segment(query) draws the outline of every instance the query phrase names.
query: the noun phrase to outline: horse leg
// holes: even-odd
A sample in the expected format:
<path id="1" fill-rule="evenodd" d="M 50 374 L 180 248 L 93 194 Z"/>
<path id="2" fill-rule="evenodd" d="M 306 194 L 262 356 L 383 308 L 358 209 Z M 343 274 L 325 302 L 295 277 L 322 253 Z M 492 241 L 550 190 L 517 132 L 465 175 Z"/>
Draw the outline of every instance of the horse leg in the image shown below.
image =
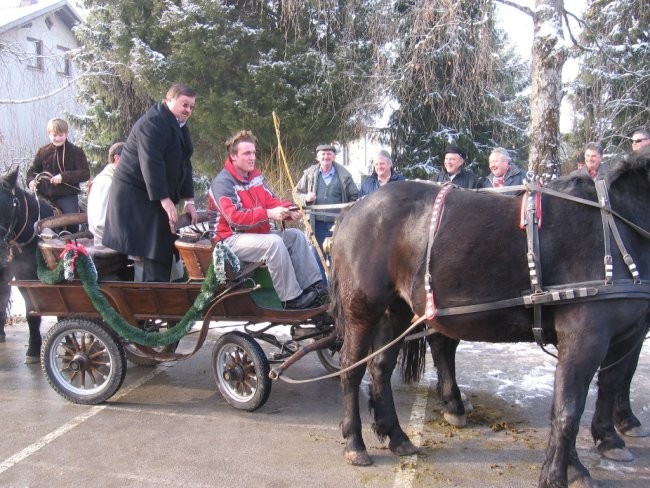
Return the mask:
<path id="1" fill-rule="evenodd" d="M 591 426 L 591 433 L 598 450 L 603 457 L 616 461 L 631 461 L 635 458 L 625 446 L 625 442 L 616 431 L 615 424 L 624 425 L 631 429 L 640 427 L 640 423 L 631 410 L 629 399 L 629 388 L 638 360 L 641 348 L 641 340 L 645 332 L 645 326 L 640 332 L 619 343 L 611 344 L 598 376 L 598 395 L 594 415 Z"/>
<path id="2" fill-rule="evenodd" d="M 443 415 L 446 421 L 453 426 L 458 427 L 464 427 L 466 424 L 466 407 L 463 401 L 461 393 L 456 380 L 455 365 L 455 355 L 459 340 L 449 338 L 439 333 L 435 333 L 427 336 L 427 341 L 430 347 L 432 356 L 437 372 L 438 381 L 437 386 L 438 393 L 442 402 L 442 407 Z M 468 400 L 467 406 L 467 410 L 471 411 L 474 408 Z"/>
<path id="3" fill-rule="evenodd" d="M 567 334 L 558 329 L 558 344 L 559 360 L 556 368 L 553 401 L 551 415 L 551 429 L 544 462 L 540 471 L 539 488 L 566 487 L 570 484 L 577 487 L 590 487 L 594 485 L 589 472 L 579 460 L 575 446 L 581 416 L 584 410 L 589 384 L 608 347 L 609 338 L 581 333 L 577 328 L 575 316 L 571 314 L 573 320 L 566 320 L 576 328 Z"/>
<path id="4" fill-rule="evenodd" d="M 621 434 L 631 437 L 647 437 L 650 433 L 641 424 L 637 417 L 633 414 L 630 403 L 630 388 L 632 379 L 637 367 L 640 354 L 643 342 L 643 337 L 648 331 L 648 323 L 646 320 L 646 325 L 636 345 L 637 350 L 631 354 L 627 369 L 623 377 L 622 387 L 619 393 L 616 397 L 614 405 L 614 412 L 613 416 L 616 428 Z"/>
<path id="5" fill-rule="evenodd" d="M 369 403 L 370 409 L 374 414 L 374 421 L 372 429 L 382 441 L 389 436 L 389 448 L 393 453 L 401 456 L 415 454 L 418 450 L 401 428 L 395 408 L 391 383 L 391 377 L 396 364 L 401 347 L 397 343 L 371 360 L 368 367 L 370 377 L 369 396 Z M 397 314 L 393 311 L 387 312 L 380 320 L 379 332 L 374 343 L 374 349 L 377 350 L 392 340 L 404 330 L 412 316 L 411 310 L 407 308 L 406 313 Z"/>
<path id="6" fill-rule="evenodd" d="M 40 362 L 40 352 L 42 341 L 40 331 L 41 317 L 37 316 L 30 316 L 28 312 L 32 309 L 31 302 L 27 293 L 23 293 L 23 297 L 25 302 L 27 325 L 28 323 L 29 337 L 28 348 L 26 354 L 25 361 L 24 359 L 25 364 L 32 364 Z"/>
<path id="7" fill-rule="evenodd" d="M 365 363 L 349 371 L 341 374 L 341 382 L 343 397 L 343 406 L 344 414 L 341 424 L 342 434 L 345 440 L 344 457 L 347 463 L 359 466 L 372 465 L 372 460 L 368 454 L 362 436 L 361 426 L 362 427 L 359 409 L 359 388 L 366 369 Z M 349 323 L 345 330 L 341 355 L 341 368 L 344 369 L 360 360 L 367 355 L 369 348 L 370 326 L 350 327 Z"/>

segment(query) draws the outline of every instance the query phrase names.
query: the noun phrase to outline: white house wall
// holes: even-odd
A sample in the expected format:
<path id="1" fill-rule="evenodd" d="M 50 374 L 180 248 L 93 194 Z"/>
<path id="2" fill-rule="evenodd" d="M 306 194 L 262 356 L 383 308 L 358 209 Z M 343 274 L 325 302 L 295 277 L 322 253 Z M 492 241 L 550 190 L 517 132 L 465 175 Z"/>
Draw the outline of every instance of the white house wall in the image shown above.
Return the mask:
<path id="1" fill-rule="evenodd" d="M 77 74 L 71 65 L 69 74 L 64 74 L 65 49 L 76 49 L 78 44 L 71 31 L 54 12 L 33 19 L 22 25 L 0 33 L 0 80 L 2 80 L 0 91 L 0 161 L 0 170 L 17 164 L 26 165 L 30 164 L 37 149 L 49 141 L 46 131 L 47 120 L 55 117 L 66 118 L 68 114 L 83 114 L 84 110 L 82 105 L 75 101 L 76 88 L 74 84 L 54 94 L 50 95 L 70 83 Z M 29 68 L 29 64 L 34 64 L 34 48 L 35 44 L 34 40 L 41 40 L 43 48 L 42 69 Z M 70 140 L 74 140 L 74 128 L 70 128 Z"/>

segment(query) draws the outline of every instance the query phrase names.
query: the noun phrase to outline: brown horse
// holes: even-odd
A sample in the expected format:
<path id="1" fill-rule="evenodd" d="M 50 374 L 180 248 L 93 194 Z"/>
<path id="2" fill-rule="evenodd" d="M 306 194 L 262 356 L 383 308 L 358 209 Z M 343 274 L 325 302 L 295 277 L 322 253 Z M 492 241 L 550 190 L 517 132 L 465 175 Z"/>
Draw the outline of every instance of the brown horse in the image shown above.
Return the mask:
<path id="1" fill-rule="evenodd" d="M 414 315 L 424 317 L 426 305 L 425 276 L 428 271 L 434 300 L 440 314 L 427 321 L 429 327 L 452 339 L 495 342 L 533 341 L 534 310 L 522 298 L 530 298 L 537 285 L 530 283 L 527 233 L 519 229 L 522 199 L 453 188 L 447 195 L 433 240 L 430 236 L 432 209 L 441 186 L 422 182 L 397 182 L 386 186 L 354 205 L 337 224 L 333 247 L 332 313 L 343 341 L 341 367 L 348 367 L 405 330 Z M 536 274 L 543 291 L 533 299 L 562 295 L 562 300 L 545 305 L 537 320 L 546 342 L 556 345 L 558 353 L 549 442 L 538 482 L 541 487 L 566 486 L 570 482 L 592 487 L 589 471 L 578 460 L 575 441 L 590 382 L 599 367 L 597 404 L 592 430 L 596 441 L 624 444 L 615 432 L 613 418 L 625 410 L 614 405 L 627 397 L 623 390 L 629 387 L 646 329 L 650 291 L 650 251 L 648 206 L 650 202 L 650 152 L 621 160 L 608 175 L 606 186 L 622 244 L 636 265 L 641 281 L 632 278 L 620 252 L 612 252 L 612 284 L 605 283 L 603 215 L 598 207 L 542 192 L 541 198 L 542 220 L 538 235 Z M 417 451 L 398 423 L 389 380 L 397 360 L 398 347 L 393 347 L 369 362 L 371 404 L 374 414 L 373 430 L 381 437 L 389 437 L 389 449 L 402 456 Z M 366 367 L 359 367 L 342 375 L 344 402 L 343 431 L 346 461 L 359 466 L 371 463 L 361 435 L 358 389 Z M 595 185 L 589 178 L 573 177 L 554 182 L 554 188 L 596 203 Z M 480 308 L 454 316 L 441 311 L 497 302 L 504 305 L 493 309 Z M 565 294 L 546 293 L 550 289 L 576 290 Z M 590 296 L 572 299 L 582 289 Z"/>
<path id="2" fill-rule="evenodd" d="M 38 219 L 52 216 L 54 212 L 52 207 L 43 200 L 39 200 L 30 192 L 26 192 L 17 185 L 18 167 L 0 179 L 0 343 L 5 340 L 4 328 L 7 316 L 11 288 L 8 283 L 14 277 L 18 279 L 37 279 L 36 268 L 36 251 L 39 239 L 35 236 L 34 224 Z M 41 318 L 37 317 L 26 315 L 29 331 L 29 342 L 25 362 L 30 363 L 39 362 L 41 342 L 40 326 Z M 28 295 L 24 294 L 27 311 L 31 308 Z"/>

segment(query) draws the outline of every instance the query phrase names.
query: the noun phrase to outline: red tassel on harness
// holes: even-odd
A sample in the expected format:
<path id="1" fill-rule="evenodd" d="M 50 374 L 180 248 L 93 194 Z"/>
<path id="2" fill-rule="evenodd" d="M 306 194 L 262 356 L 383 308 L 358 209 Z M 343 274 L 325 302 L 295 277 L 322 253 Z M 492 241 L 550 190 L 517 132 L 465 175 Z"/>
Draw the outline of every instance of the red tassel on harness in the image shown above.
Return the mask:
<path id="1" fill-rule="evenodd" d="M 75 264 L 77 257 L 81 254 L 87 256 L 88 252 L 86 248 L 81 244 L 74 242 L 69 242 L 65 245 L 64 249 L 58 258 L 63 259 L 68 252 L 72 253 L 70 260 L 72 272 L 75 268 Z"/>

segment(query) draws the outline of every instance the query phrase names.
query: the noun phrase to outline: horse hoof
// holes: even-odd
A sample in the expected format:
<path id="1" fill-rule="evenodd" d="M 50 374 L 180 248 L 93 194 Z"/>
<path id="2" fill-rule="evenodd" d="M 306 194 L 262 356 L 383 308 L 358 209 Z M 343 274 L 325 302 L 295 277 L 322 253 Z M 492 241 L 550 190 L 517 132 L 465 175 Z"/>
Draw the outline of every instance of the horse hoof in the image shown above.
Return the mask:
<path id="1" fill-rule="evenodd" d="M 600 454 L 607 459 L 614 461 L 621 462 L 630 462 L 634 460 L 633 454 L 626 448 L 613 448 L 600 451 Z"/>
<path id="2" fill-rule="evenodd" d="M 568 483 L 569 488 L 597 488 L 599 487 L 598 483 L 594 481 L 591 477 L 582 477 L 572 481 Z"/>
<path id="3" fill-rule="evenodd" d="M 624 431 L 620 431 L 620 433 L 628 437 L 648 437 L 650 434 L 650 432 L 642 426 L 636 426 L 638 427 L 633 427 L 628 429 Z"/>
<path id="4" fill-rule="evenodd" d="M 459 415 L 443 412 L 444 419 L 451 425 L 458 428 L 463 428 L 466 424 L 466 415 Z"/>
<path id="5" fill-rule="evenodd" d="M 408 456 L 413 455 L 418 453 L 418 449 L 410 440 L 406 440 L 408 441 L 402 443 L 398 446 L 394 447 L 390 446 L 389 447 L 392 453 L 399 456 Z"/>
<path id="6" fill-rule="evenodd" d="M 472 402 L 469 400 L 464 392 L 461 392 L 460 395 L 461 400 L 463 403 L 465 411 L 465 413 L 469 413 L 473 411 L 474 409 Z"/>
<path id="7" fill-rule="evenodd" d="M 40 363 L 40 357 L 38 356 L 26 356 L 24 362 L 24 364 L 33 364 Z"/>
<path id="8" fill-rule="evenodd" d="M 372 460 L 366 451 L 349 451 L 345 453 L 345 459 L 346 463 L 356 466 L 368 466 L 373 464 Z"/>

